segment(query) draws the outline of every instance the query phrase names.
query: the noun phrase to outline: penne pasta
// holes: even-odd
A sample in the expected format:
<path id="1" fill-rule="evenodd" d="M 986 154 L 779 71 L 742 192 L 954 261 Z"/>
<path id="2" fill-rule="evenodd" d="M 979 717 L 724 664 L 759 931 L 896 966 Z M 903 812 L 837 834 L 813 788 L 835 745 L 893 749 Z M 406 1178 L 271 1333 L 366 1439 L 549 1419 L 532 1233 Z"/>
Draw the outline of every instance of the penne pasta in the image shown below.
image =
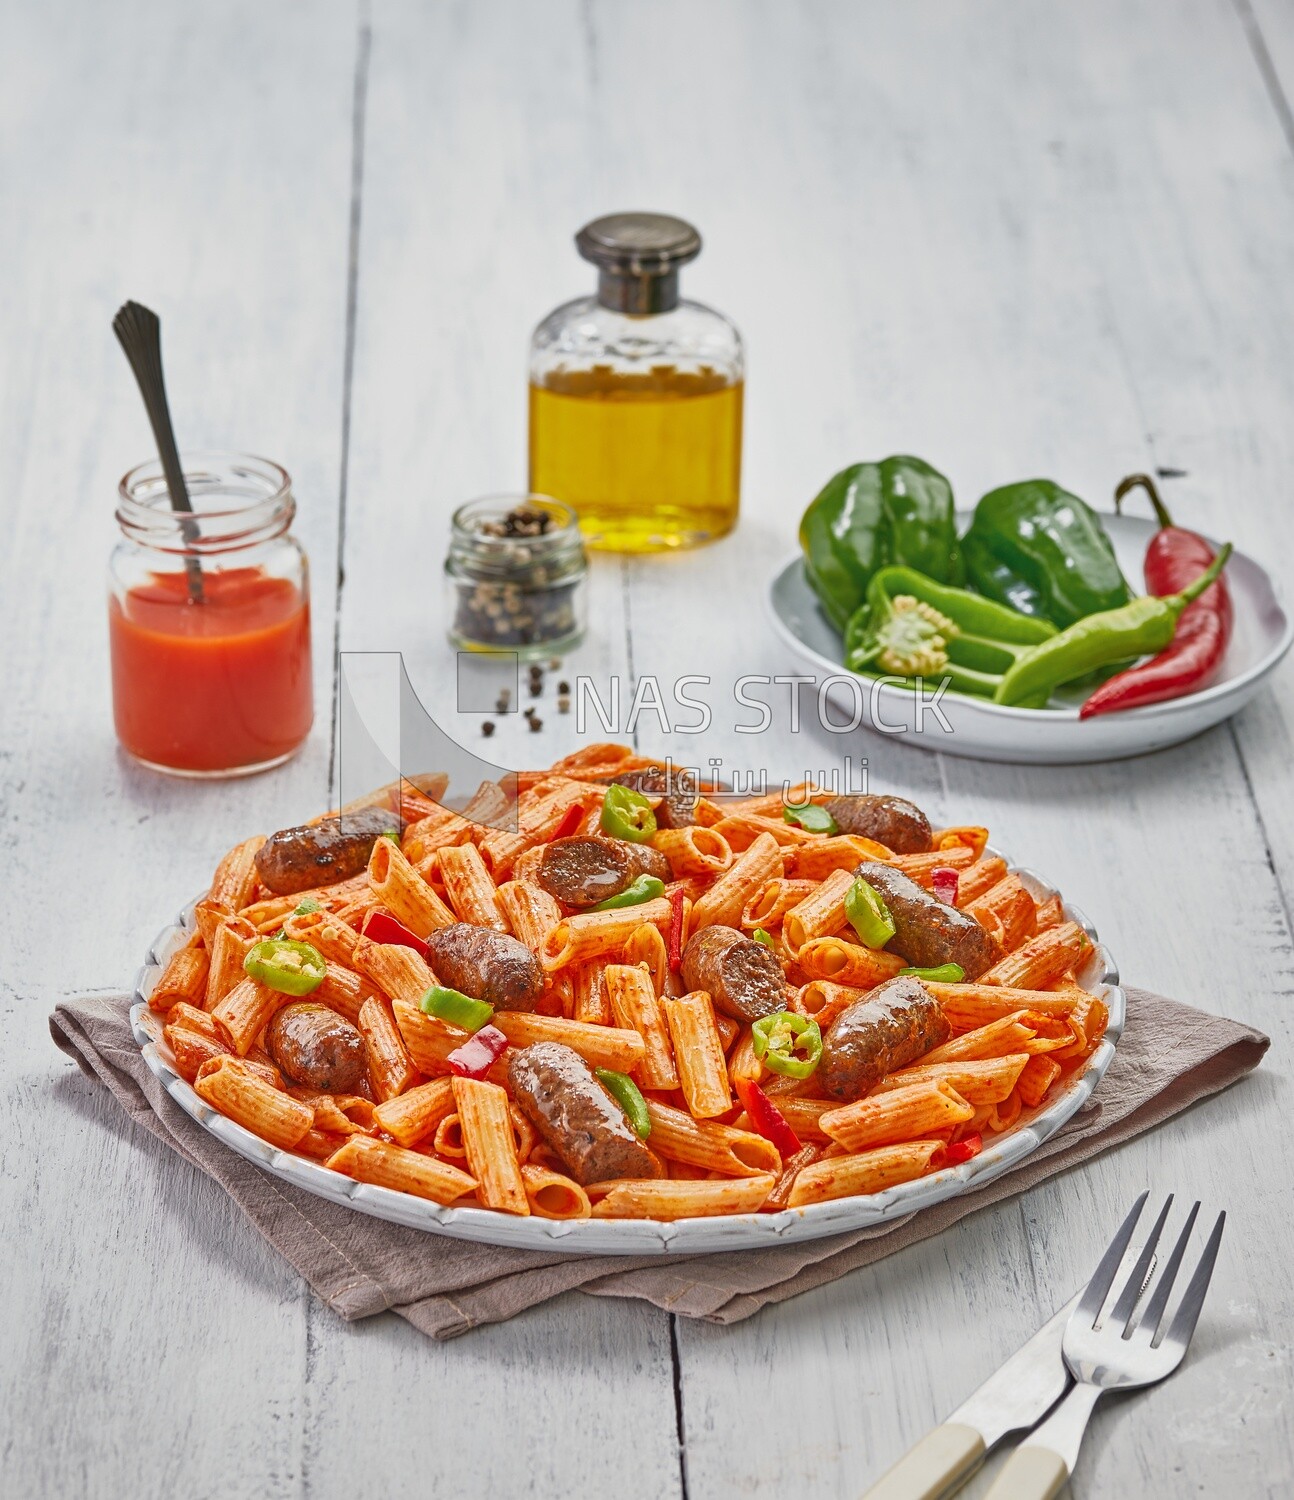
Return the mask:
<path id="1" fill-rule="evenodd" d="M 417 866 L 430 855 L 442 848 L 464 842 L 472 837 L 474 826 L 468 819 L 444 807 L 438 807 L 405 828 L 401 842 L 402 850 L 411 864 Z"/>
<path id="2" fill-rule="evenodd" d="M 711 1122 L 696 1120 L 688 1113 L 647 1097 L 646 1101 L 651 1123 L 650 1146 L 656 1154 L 728 1176 L 747 1176 L 766 1172 L 779 1173 L 782 1159 L 775 1146 L 759 1134 Z"/>
<path id="3" fill-rule="evenodd" d="M 663 1220 L 756 1212 L 777 1183 L 774 1175 L 762 1174 L 735 1181 L 624 1180 L 596 1185 L 592 1191 L 604 1194 L 591 1210 L 594 1217 L 640 1218 Z"/>
<path id="4" fill-rule="evenodd" d="M 504 1088 L 488 1082 L 456 1077 L 452 1085 L 470 1172 L 477 1180 L 477 1194 L 486 1207 L 521 1216 L 529 1215 L 530 1207 L 518 1161 L 507 1092 Z"/>
<path id="5" fill-rule="evenodd" d="M 559 1042 L 572 1048 L 592 1066 L 628 1073 L 642 1067 L 647 1051 L 642 1036 L 633 1029 L 593 1025 L 558 1017 L 519 1012 L 497 1012 L 492 1022 L 514 1047 L 524 1047 L 539 1042 Z"/>
<path id="6" fill-rule="evenodd" d="M 254 858 L 266 841 L 265 836 L 257 835 L 238 844 L 222 858 L 217 868 L 206 900 L 238 912 L 252 901 L 258 877 Z"/>
<path id="7" fill-rule="evenodd" d="M 361 1182 L 408 1193 L 448 1206 L 477 1188 L 475 1179 L 450 1164 L 365 1135 L 352 1135 L 325 1163 L 327 1167 Z"/>
<path id="8" fill-rule="evenodd" d="M 569 970 L 572 990 L 572 1018 L 578 1022 L 610 1026 L 614 1023 L 605 978 L 605 961 L 593 960 Z"/>
<path id="9" fill-rule="evenodd" d="M 249 950 L 258 939 L 259 935 L 251 924 L 241 917 L 231 917 L 214 928 L 204 1001 L 205 1008 L 210 1011 L 244 978 L 244 961 Z"/>
<path id="10" fill-rule="evenodd" d="M 786 853 L 786 873 L 789 878 L 817 881 L 824 879 L 834 870 L 844 870 L 852 873 L 859 863 L 866 861 L 891 862 L 895 857 L 887 847 L 877 842 L 858 835 L 837 835 L 814 842 L 802 844 Z"/>
<path id="11" fill-rule="evenodd" d="M 1081 927 L 1070 920 L 1040 933 L 1015 952 L 1008 954 L 979 978 L 980 985 L 997 985 L 1021 988 L 1043 988 L 1081 963 L 1091 949 L 1091 941 Z"/>
<path id="12" fill-rule="evenodd" d="M 691 926 L 694 932 L 707 925 L 737 925 L 747 902 L 770 881 L 783 874 L 781 849 L 777 841 L 768 832 L 761 832 L 715 883 L 693 906 Z"/>
<path id="13" fill-rule="evenodd" d="M 438 864 L 449 904 L 458 920 L 502 933 L 508 933 L 508 925 L 500 910 L 495 882 L 477 846 L 471 842 L 441 849 L 438 856 Z"/>
<path id="14" fill-rule="evenodd" d="M 631 967 L 644 966 L 650 975 L 652 986 L 658 997 L 664 993 L 669 975 L 669 961 L 665 940 L 658 928 L 645 922 L 633 930 L 625 944 L 623 952 L 623 964 Z"/>
<path id="15" fill-rule="evenodd" d="M 356 968 L 370 979 L 380 992 L 392 1000 L 403 999 L 417 1006 L 427 990 L 436 984 L 436 978 L 425 959 L 411 948 L 398 944 L 380 944 L 361 937 L 355 946 L 353 957 Z"/>
<path id="16" fill-rule="evenodd" d="M 661 897 L 631 907 L 599 911 L 591 911 L 564 918 L 547 936 L 539 955 L 544 968 L 549 971 L 601 957 L 619 957 L 634 930 L 645 922 L 667 929 L 671 916 L 671 907 L 668 899 Z"/>
<path id="17" fill-rule="evenodd" d="M 818 1117 L 818 1127 L 836 1142 L 851 1152 L 939 1135 L 969 1121 L 975 1113 L 974 1108 L 945 1078 L 916 1084 L 867 1097 L 845 1106 L 825 1112 Z"/>
<path id="18" fill-rule="evenodd" d="M 920 1063 L 887 1075 L 876 1087 L 877 1093 L 930 1081 L 947 1081 L 965 1100 L 974 1105 L 1001 1103 L 1009 1096 L 1029 1059 L 1029 1054 L 1019 1053 L 995 1058 L 930 1064 Z"/>
<path id="19" fill-rule="evenodd" d="M 498 906 L 513 934 L 535 953 L 539 952 L 550 930 L 562 920 L 561 908 L 555 897 L 537 885 L 525 880 L 513 879 L 498 887 L 497 894 Z"/>
<path id="20" fill-rule="evenodd" d="M 239 1059 L 222 1056 L 204 1063 L 198 1072 L 194 1087 L 199 1096 L 214 1109 L 282 1150 L 292 1150 L 313 1126 L 314 1113 L 312 1109 L 271 1084 Z"/>
<path id="21" fill-rule="evenodd" d="M 780 1094 L 773 1098 L 773 1102 L 797 1136 L 803 1141 L 824 1143 L 829 1139 L 820 1124 L 821 1116 L 831 1110 L 840 1107 L 835 1101 L 809 1098 L 791 1094 Z"/>
<path id="22" fill-rule="evenodd" d="M 690 875 L 714 876 L 731 867 L 735 854 L 719 829 L 695 824 L 681 828 L 659 829 L 651 840 L 652 844 L 667 857 L 673 877 L 680 878 Z"/>
<path id="23" fill-rule="evenodd" d="M 770 881 L 747 901 L 741 913 L 740 926 L 748 931 L 759 928 L 770 929 L 779 925 L 786 913 L 817 889 L 818 882 L 811 880 L 792 880 L 781 877 Z"/>
<path id="24" fill-rule="evenodd" d="M 209 952 L 212 949 L 217 929 L 236 915 L 233 909 L 227 905 L 205 898 L 194 904 L 194 918 L 196 927 L 203 944 Z"/>
<path id="25" fill-rule="evenodd" d="M 223 1036 L 240 1057 L 246 1056 L 277 1009 L 292 998 L 244 976 L 216 1005 L 211 1012 L 213 1020 L 219 1025 Z"/>
<path id="26" fill-rule="evenodd" d="M 668 1025 L 678 1077 L 689 1110 L 695 1119 L 711 1119 L 729 1111 L 733 1104 L 723 1047 L 709 994 L 700 991 L 661 1001 Z"/>
<path id="27" fill-rule="evenodd" d="M 981 1059 L 1028 1051 L 1030 1043 L 1037 1034 L 1025 1019 L 1028 1013 L 1021 1011 L 998 1019 L 954 1038 L 924 1055 L 920 1061 L 924 1064 Z"/>
<path id="28" fill-rule="evenodd" d="M 330 961 L 326 961 L 324 982 L 308 996 L 312 1000 L 328 1006 L 354 1024 L 365 1000 L 378 994 L 376 987 L 361 974 Z"/>
<path id="29" fill-rule="evenodd" d="M 206 999 L 210 956 L 204 948 L 186 947 L 177 950 L 168 961 L 149 999 L 151 1009 L 164 1014 L 178 1004 L 184 1003 L 192 1007 L 201 1007 Z"/>
<path id="30" fill-rule="evenodd" d="M 536 1216 L 556 1220 L 587 1219 L 590 1215 L 590 1200 L 583 1187 L 564 1174 L 538 1165 L 527 1163 L 521 1167 L 522 1182 L 531 1211 Z"/>
<path id="31" fill-rule="evenodd" d="M 1030 1057 L 1017 1082 L 1017 1093 L 1023 1104 L 1031 1108 L 1039 1105 L 1062 1072 L 1060 1064 L 1046 1056 L 1036 1055 Z"/>
<path id="32" fill-rule="evenodd" d="M 968 868 L 975 862 L 974 850 L 964 846 L 956 846 L 952 848 L 923 853 L 900 855 L 891 855 L 891 863 L 919 885 L 931 890 L 934 870 L 942 868 L 951 868 L 959 873 Z"/>
<path id="33" fill-rule="evenodd" d="M 361 1005 L 355 1025 L 364 1041 L 368 1059 L 368 1069 L 373 1091 L 380 1102 L 386 1102 L 402 1094 L 419 1080 L 417 1071 L 395 1020 L 390 1002 L 383 996 L 371 996 Z"/>
<path id="34" fill-rule="evenodd" d="M 403 1147 L 412 1148 L 434 1134 L 437 1127 L 455 1108 L 451 1078 L 440 1077 L 418 1085 L 377 1105 L 373 1112 L 373 1123 Z"/>
<path id="35" fill-rule="evenodd" d="M 221 1039 L 179 1024 L 169 1023 L 163 1029 L 163 1038 L 171 1052 L 176 1071 L 190 1084 L 194 1083 L 203 1064 L 224 1055 L 230 1055 L 228 1046 Z"/>
<path id="36" fill-rule="evenodd" d="M 985 827 L 977 825 L 960 825 L 932 831 L 931 840 L 932 847 L 935 851 L 946 852 L 952 849 L 964 847 L 971 849 L 974 860 L 981 860 L 989 835 L 989 830 Z"/>
<path id="37" fill-rule="evenodd" d="M 846 924 L 845 900 L 853 884 L 854 877 L 850 871 L 834 870 L 816 886 L 810 894 L 785 913 L 782 924 L 782 935 L 786 953 L 796 959 L 804 945 L 816 938 L 832 935 Z"/>
<path id="38" fill-rule="evenodd" d="M 858 1154 L 826 1157 L 801 1169 L 788 1195 L 788 1207 L 796 1208 L 841 1197 L 876 1193 L 925 1173 L 945 1144 L 940 1140 L 926 1140 L 886 1146 Z"/>
<path id="39" fill-rule="evenodd" d="M 997 857 L 980 859 L 967 868 L 960 871 L 956 904 L 959 908 L 964 909 L 1004 878 L 1008 872 L 1005 860 Z"/>
<path id="40" fill-rule="evenodd" d="M 1036 904 L 1018 875 L 1008 874 L 982 895 L 962 908 L 996 938 L 1004 951 L 1010 952 L 1035 934 Z"/>
<path id="41" fill-rule="evenodd" d="M 359 932 L 328 911 L 289 915 L 284 924 L 284 933 L 289 939 L 308 942 L 317 949 L 325 960 L 341 967 L 355 968 L 354 953 L 359 940 Z"/>
<path id="42" fill-rule="evenodd" d="M 375 840 L 367 869 L 369 886 L 375 899 L 382 907 L 419 937 L 425 937 L 432 931 L 453 924 L 455 916 L 421 876 L 392 838 L 383 837 Z M 442 859 L 450 851 L 441 850 Z"/>
<path id="43" fill-rule="evenodd" d="M 792 993 L 791 1009 L 818 1022 L 820 1030 L 825 1034 L 840 1014 L 869 993 L 868 989 L 836 984 L 830 981 L 814 980 Z"/>
<path id="44" fill-rule="evenodd" d="M 668 1024 L 659 998 L 646 967 L 611 964 L 605 968 L 604 978 L 612 1014 L 617 1026 L 640 1038 L 643 1045 L 643 1053 L 637 1064 L 637 1079 L 644 1088 L 672 1089 L 680 1086 Z"/>
<path id="45" fill-rule="evenodd" d="M 781 847 L 788 848 L 811 843 L 815 836 L 797 825 L 786 821 L 779 815 L 775 818 L 767 815 L 730 812 L 713 825 L 714 831 L 723 837 L 735 854 L 745 851 L 761 836 L 770 837 Z"/>
<path id="46" fill-rule="evenodd" d="M 899 955 L 868 948 L 853 939 L 851 930 L 849 936 L 831 935 L 812 939 L 801 947 L 796 957 L 799 966 L 809 978 L 864 989 L 872 988 L 897 974 L 906 964 Z"/>

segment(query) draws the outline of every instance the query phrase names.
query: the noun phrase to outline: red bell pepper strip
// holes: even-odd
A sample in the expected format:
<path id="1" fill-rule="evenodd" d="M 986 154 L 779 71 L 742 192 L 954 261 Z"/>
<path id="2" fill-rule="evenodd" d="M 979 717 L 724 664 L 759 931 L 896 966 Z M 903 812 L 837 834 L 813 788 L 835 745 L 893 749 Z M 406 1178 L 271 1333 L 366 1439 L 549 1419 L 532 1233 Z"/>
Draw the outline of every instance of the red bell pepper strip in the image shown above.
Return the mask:
<path id="1" fill-rule="evenodd" d="M 403 945 L 413 949 L 426 958 L 427 952 L 426 941 L 415 934 L 387 912 L 376 907 L 366 915 L 361 928 L 362 935 L 372 941 L 378 943 Z"/>
<path id="2" fill-rule="evenodd" d="M 551 839 L 553 840 L 564 839 L 576 833 L 584 819 L 584 807 L 577 802 L 568 807 Z"/>
<path id="3" fill-rule="evenodd" d="M 1080 719 L 1176 698 L 1204 686 L 1218 669 L 1231 635 L 1234 615 L 1226 577 L 1219 577 L 1179 618 L 1172 643 L 1158 655 L 1109 679 L 1088 698 L 1080 710 Z M 1116 508 L 1132 487 L 1146 489 L 1161 527 L 1148 546 L 1144 562 L 1144 578 L 1148 592 L 1160 598 L 1179 593 L 1204 573 L 1217 556 L 1206 540 L 1197 534 L 1175 526 L 1152 478 L 1147 475 L 1131 475 L 1116 490 Z"/>
<path id="4" fill-rule="evenodd" d="M 671 972 L 676 972 L 681 968 L 685 891 L 680 887 L 670 892 L 669 899 L 671 911 L 667 945 L 668 965 Z"/>
<path id="5" fill-rule="evenodd" d="M 933 870 L 931 876 L 932 888 L 936 898 L 945 904 L 952 906 L 956 904 L 960 879 L 958 871 L 949 867 L 938 867 Z"/>
<path id="6" fill-rule="evenodd" d="M 492 1025 L 485 1025 L 471 1036 L 469 1040 L 449 1054 L 446 1060 L 453 1073 L 458 1076 L 478 1080 L 484 1078 L 509 1044 L 503 1032 Z"/>
<path id="7" fill-rule="evenodd" d="M 959 1165 L 970 1160 L 981 1153 L 983 1143 L 981 1134 L 977 1132 L 968 1135 L 956 1142 L 950 1144 L 945 1148 L 942 1165 L 947 1166 Z"/>
<path id="8" fill-rule="evenodd" d="M 739 1076 L 734 1081 L 734 1088 L 754 1130 L 777 1148 L 784 1162 L 803 1148 L 802 1144 L 785 1118 L 755 1081 Z"/>

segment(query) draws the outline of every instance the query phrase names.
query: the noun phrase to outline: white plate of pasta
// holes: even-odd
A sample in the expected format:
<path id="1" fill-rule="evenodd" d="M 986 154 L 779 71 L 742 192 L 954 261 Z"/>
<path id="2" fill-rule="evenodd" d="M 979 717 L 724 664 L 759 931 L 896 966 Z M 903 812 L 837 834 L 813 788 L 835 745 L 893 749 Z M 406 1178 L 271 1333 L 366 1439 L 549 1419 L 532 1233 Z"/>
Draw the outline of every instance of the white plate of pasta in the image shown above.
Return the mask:
<path id="1" fill-rule="evenodd" d="M 355 810 L 238 844 L 220 863 L 211 887 L 156 938 L 136 982 L 131 1024 L 148 1064 L 183 1110 L 237 1153 L 304 1191 L 405 1226 L 501 1245 L 594 1254 L 697 1253 L 761 1247 L 866 1228 L 976 1188 L 1015 1166 L 1084 1105 L 1109 1064 L 1125 1020 L 1117 969 L 1088 921 L 1039 876 L 1010 864 L 979 827 L 931 828 L 918 808 L 893 797 L 832 798 L 806 787 L 741 800 L 711 792 L 622 746 L 598 745 L 520 779 L 514 817 L 481 824 L 404 783 Z"/>

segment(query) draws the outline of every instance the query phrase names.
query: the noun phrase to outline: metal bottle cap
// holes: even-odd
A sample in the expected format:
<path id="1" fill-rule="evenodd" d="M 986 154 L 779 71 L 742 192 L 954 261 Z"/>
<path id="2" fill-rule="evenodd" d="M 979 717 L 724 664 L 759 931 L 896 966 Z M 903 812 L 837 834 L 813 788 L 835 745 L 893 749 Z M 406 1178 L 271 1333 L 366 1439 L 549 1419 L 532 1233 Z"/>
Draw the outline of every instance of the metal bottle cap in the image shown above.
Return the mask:
<path id="1" fill-rule="evenodd" d="M 627 314 L 654 314 L 672 310 L 678 303 L 678 268 L 699 256 L 702 244 L 698 231 L 685 221 L 668 215 L 637 212 L 607 215 L 586 225 L 575 237 L 579 255 L 599 267 L 598 300 L 604 307 Z"/>

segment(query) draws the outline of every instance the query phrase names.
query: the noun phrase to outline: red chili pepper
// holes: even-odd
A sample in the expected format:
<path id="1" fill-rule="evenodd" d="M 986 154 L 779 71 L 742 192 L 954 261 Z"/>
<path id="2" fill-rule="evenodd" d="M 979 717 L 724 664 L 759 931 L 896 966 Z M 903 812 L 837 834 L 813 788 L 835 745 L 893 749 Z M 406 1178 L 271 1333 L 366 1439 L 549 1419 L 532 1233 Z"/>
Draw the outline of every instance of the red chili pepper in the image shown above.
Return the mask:
<path id="1" fill-rule="evenodd" d="M 681 968 L 685 892 L 681 886 L 670 892 L 669 899 L 671 910 L 667 948 L 669 969 L 675 973 Z"/>
<path id="2" fill-rule="evenodd" d="M 427 943 L 386 911 L 376 907 L 366 915 L 361 928 L 362 935 L 375 943 L 396 944 L 410 947 L 425 957 L 427 953 Z"/>
<path id="3" fill-rule="evenodd" d="M 932 888 L 936 898 L 945 904 L 955 905 L 959 890 L 960 875 L 958 871 L 949 867 L 936 867 L 931 874 Z"/>
<path id="4" fill-rule="evenodd" d="M 568 837 L 574 834 L 580 826 L 584 817 L 584 807 L 576 801 L 567 809 L 552 837 L 554 840 Z"/>
<path id="5" fill-rule="evenodd" d="M 1172 644 L 1149 661 L 1118 674 L 1099 687 L 1080 708 L 1080 719 L 1176 698 L 1203 686 L 1215 672 L 1225 652 L 1233 627 L 1233 607 L 1225 577 L 1221 577 L 1180 615 Z M 1116 510 L 1127 491 L 1140 486 L 1147 491 L 1161 527 L 1148 546 L 1144 562 L 1145 586 L 1150 594 L 1162 597 L 1178 593 L 1201 575 L 1217 556 L 1204 537 L 1175 526 L 1152 478 L 1147 475 L 1131 475 L 1116 488 Z"/>
<path id="6" fill-rule="evenodd" d="M 943 1157 L 943 1166 L 958 1165 L 968 1161 L 981 1153 L 983 1145 L 982 1135 L 977 1132 L 968 1135 L 946 1147 Z"/>
<path id="7" fill-rule="evenodd" d="M 446 1060 L 453 1073 L 461 1077 L 479 1080 L 484 1078 L 507 1047 L 507 1039 L 503 1032 L 492 1025 L 486 1025 L 472 1035 L 468 1041 L 450 1053 Z"/>
<path id="8" fill-rule="evenodd" d="M 755 1131 L 776 1146 L 784 1162 L 802 1148 L 801 1143 L 785 1118 L 754 1080 L 739 1076 L 734 1081 L 734 1089 Z"/>

